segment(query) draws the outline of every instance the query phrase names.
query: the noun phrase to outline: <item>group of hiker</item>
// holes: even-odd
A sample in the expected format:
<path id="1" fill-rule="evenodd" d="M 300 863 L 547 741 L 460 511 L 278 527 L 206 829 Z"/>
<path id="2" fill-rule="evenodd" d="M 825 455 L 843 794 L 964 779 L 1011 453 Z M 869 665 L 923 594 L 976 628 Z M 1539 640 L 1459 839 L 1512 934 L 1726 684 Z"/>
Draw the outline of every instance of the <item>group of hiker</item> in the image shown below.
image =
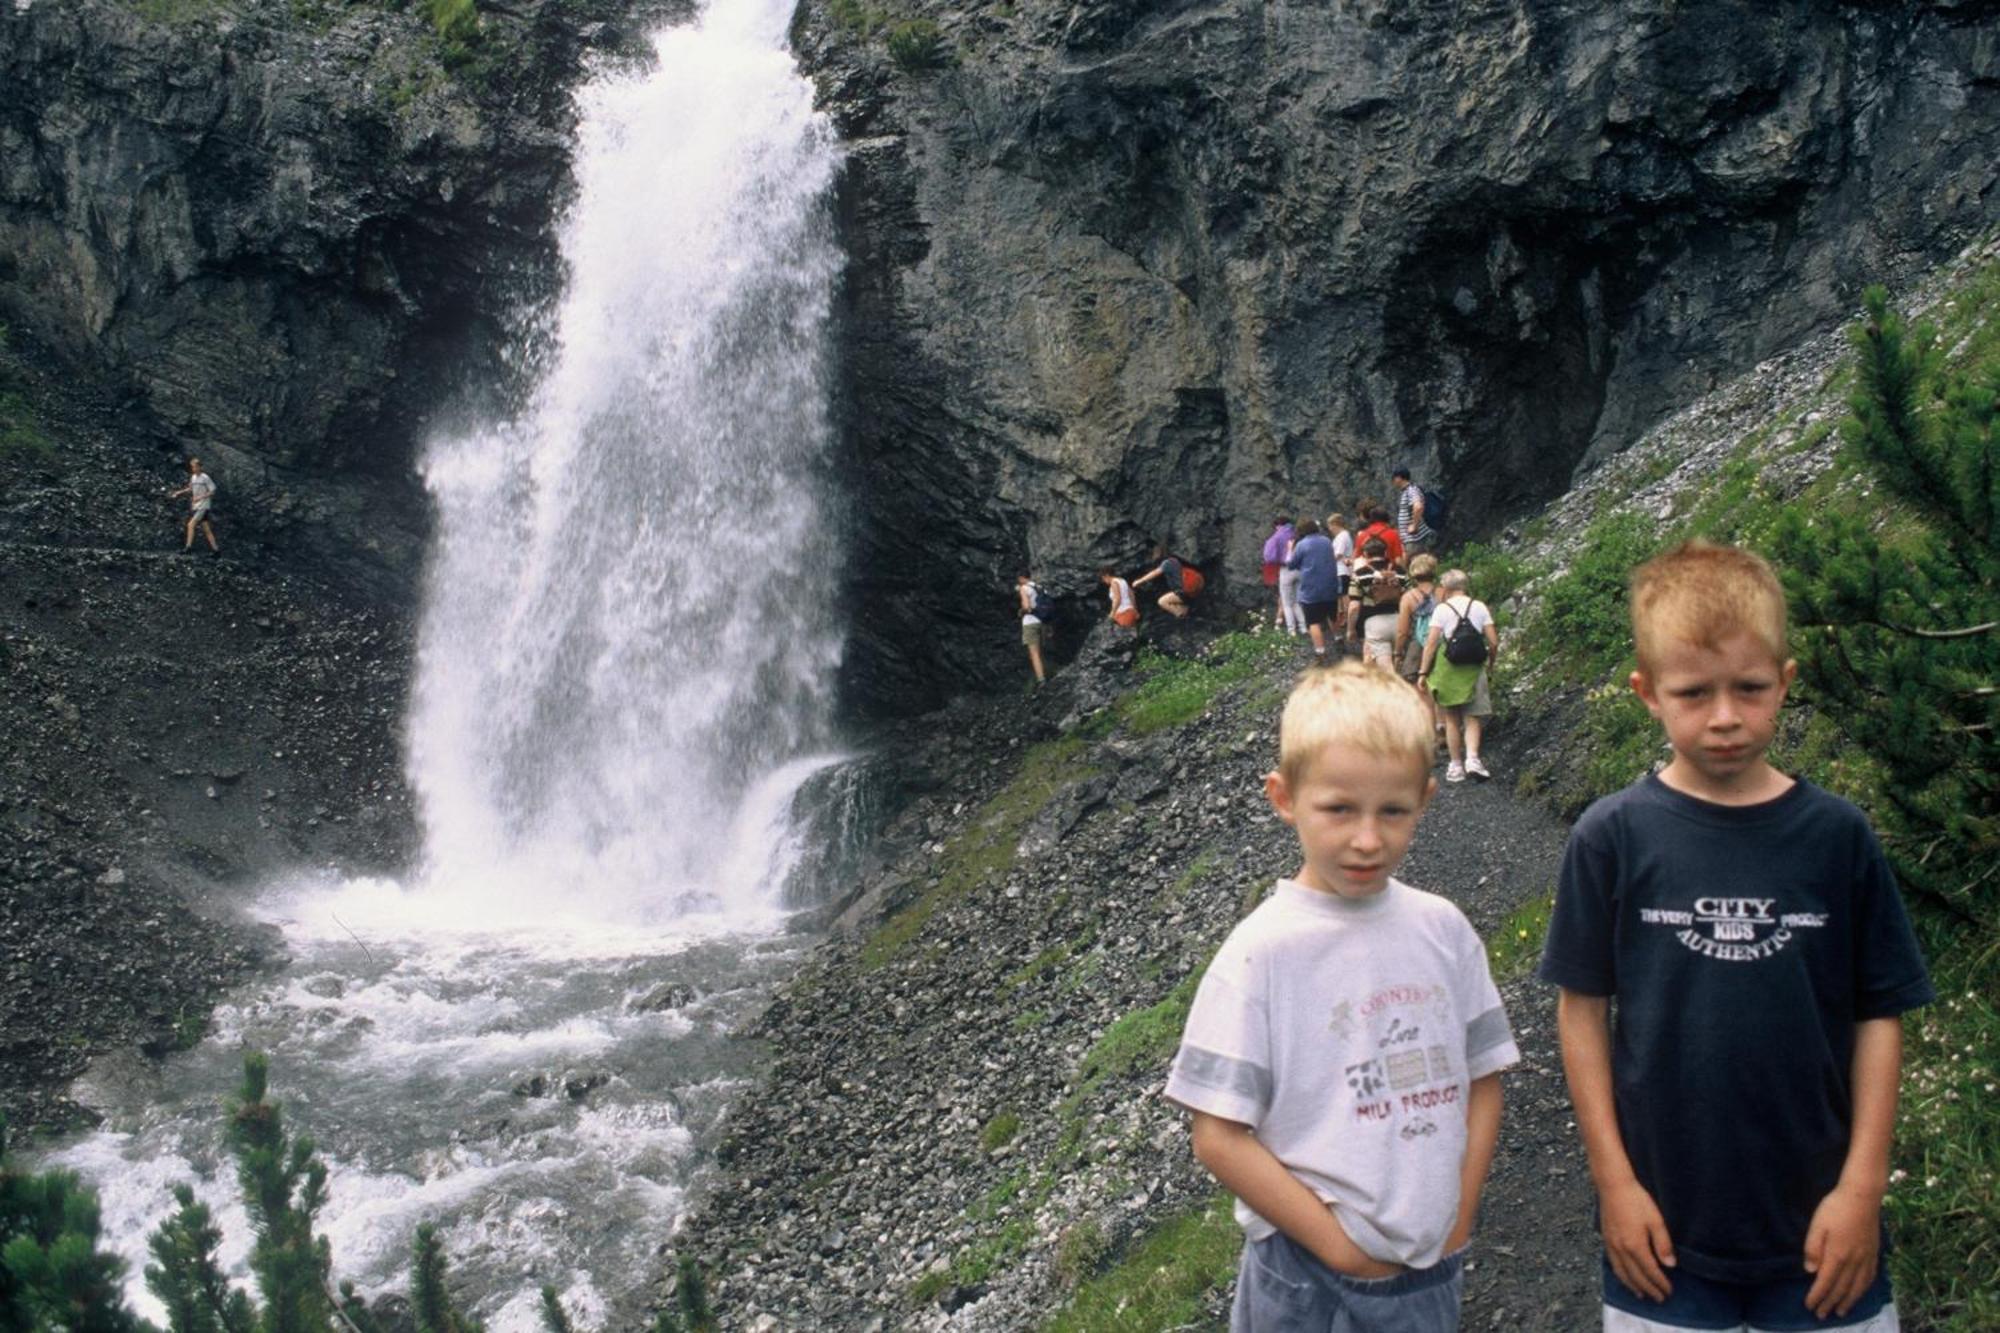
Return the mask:
<path id="1" fill-rule="evenodd" d="M 1324 522 L 1278 514 L 1262 549 L 1263 583 L 1274 590 L 1273 627 L 1311 640 L 1315 661 L 1326 662 L 1343 645 L 1366 663 L 1399 674 L 1423 696 L 1448 750 L 1447 783 L 1492 776 L 1480 755 L 1484 721 L 1492 712 L 1486 674 L 1498 651 L 1497 629 L 1490 608 L 1470 595 L 1468 574 L 1456 569 L 1441 571 L 1434 551 L 1445 521 L 1445 496 L 1416 485 L 1407 467 L 1393 472 L 1394 510 L 1371 496 L 1356 504 L 1358 531 L 1350 530 L 1346 514 L 1331 513 Z"/>
<path id="2" fill-rule="evenodd" d="M 1156 604 L 1175 619 L 1187 617 L 1193 600 L 1201 594 L 1206 582 L 1200 571 L 1162 544 L 1154 547 L 1151 570 L 1129 581 L 1108 565 L 1098 569 L 1099 582 L 1106 588 L 1109 608 L 1107 618 L 1124 630 L 1136 630 L 1141 616 L 1136 588 L 1158 581 L 1163 590 Z M 1048 623 L 1054 612 L 1054 600 L 1037 584 L 1029 573 L 1016 575 L 1016 598 L 1023 639 L 1037 684 L 1046 682 L 1046 670 L 1043 649 Z"/>
<path id="3" fill-rule="evenodd" d="M 1448 501 L 1440 489 L 1417 486 L 1408 467 L 1398 467 L 1391 475 L 1394 500 L 1364 498 L 1354 507 L 1359 530 L 1350 530 L 1346 514 L 1330 513 L 1323 524 L 1311 517 L 1277 516 L 1261 550 L 1263 583 L 1274 591 L 1273 627 L 1311 641 L 1314 660 L 1324 664 L 1343 650 L 1408 681 L 1422 697 L 1448 752 L 1447 783 L 1491 777 L 1480 751 L 1484 725 L 1492 710 L 1486 673 L 1498 651 L 1497 628 L 1489 606 L 1472 597 L 1464 570 L 1440 570 L 1435 550 L 1447 520 Z M 1205 584 L 1200 571 L 1165 545 L 1155 546 L 1148 571 L 1129 581 L 1108 565 L 1099 570 L 1111 621 L 1135 630 L 1141 615 L 1137 589 L 1157 582 L 1163 590 L 1156 603 L 1167 615 L 1184 618 Z M 1023 639 L 1037 683 L 1046 681 L 1044 643 L 1055 602 L 1028 573 L 1017 575 L 1016 592 Z"/>

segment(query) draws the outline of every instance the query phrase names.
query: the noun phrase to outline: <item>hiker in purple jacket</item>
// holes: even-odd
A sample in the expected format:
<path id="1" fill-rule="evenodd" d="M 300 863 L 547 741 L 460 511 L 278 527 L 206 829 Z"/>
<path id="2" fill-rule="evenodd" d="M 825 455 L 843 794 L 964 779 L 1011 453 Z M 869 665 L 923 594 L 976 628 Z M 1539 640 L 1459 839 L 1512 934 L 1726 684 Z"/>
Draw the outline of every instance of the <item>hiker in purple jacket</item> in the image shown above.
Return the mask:
<path id="1" fill-rule="evenodd" d="M 1262 550 L 1262 580 L 1265 586 L 1276 591 L 1278 598 L 1274 613 L 1274 627 L 1282 629 L 1289 627 L 1293 616 L 1284 596 L 1285 589 L 1283 575 L 1285 563 L 1289 558 L 1296 531 L 1289 516 L 1280 515 L 1275 521 L 1273 530 L 1264 543 Z"/>

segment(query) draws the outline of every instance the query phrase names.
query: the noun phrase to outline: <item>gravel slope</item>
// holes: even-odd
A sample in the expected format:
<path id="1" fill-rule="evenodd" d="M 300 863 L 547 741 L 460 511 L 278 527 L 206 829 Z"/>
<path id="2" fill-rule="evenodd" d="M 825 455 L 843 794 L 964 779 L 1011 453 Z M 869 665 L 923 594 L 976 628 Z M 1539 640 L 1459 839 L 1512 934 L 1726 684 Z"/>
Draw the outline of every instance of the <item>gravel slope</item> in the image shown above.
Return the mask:
<path id="1" fill-rule="evenodd" d="M 1075 742 L 1059 764 L 1036 752 L 1044 780 L 1004 789 L 1019 765 L 993 761 L 1060 734 L 1059 725 L 1131 682 L 1096 640 L 1048 690 L 1022 702 L 967 703 L 887 741 L 915 799 L 888 827 L 882 866 L 863 884 L 866 903 L 896 908 L 955 883 L 983 833 L 1019 835 L 1019 855 L 938 906 L 921 931 L 877 966 L 865 934 L 827 944 L 757 1025 L 775 1056 L 767 1082 L 736 1111 L 711 1189 L 675 1244 L 710 1268 L 724 1328 L 1020 1329 L 1041 1322 L 1066 1296 L 1055 1258 L 1081 1229 L 1093 1229 L 1109 1256 L 1158 1222 L 1196 1207 L 1214 1192 L 1188 1150 L 1185 1117 L 1160 1099 L 1167 1050 L 1106 1064 L 1101 1040 L 1115 1021 L 1157 1004 L 1198 968 L 1252 900 L 1296 863 L 1295 844 L 1264 804 L 1259 779 L 1275 759 L 1277 705 L 1300 661 L 1282 648 L 1193 722 L 1147 736 Z M 1525 1058 L 1509 1079 L 1502 1143 L 1468 1291 L 1468 1328 L 1564 1329 L 1588 1326 L 1594 1311 L 1595 1255 L 1587 1179 L 1563 1089 L 1548 988 L 1521 977 L 1504 986 Z M 1504 731 L 1488 747 L 1500 781 L 1442 787 L 1402 876 L 1454 899 L 1482 931 L 1552 887 L 1565 829 L 1512 796 Z M 1199 652 L 1200 632 L 1174 628 L 1163 646 L 1172 653 Z M 1229 1296 L 1213 1292 L 1209 1316 L 1219 1326 Z"/>

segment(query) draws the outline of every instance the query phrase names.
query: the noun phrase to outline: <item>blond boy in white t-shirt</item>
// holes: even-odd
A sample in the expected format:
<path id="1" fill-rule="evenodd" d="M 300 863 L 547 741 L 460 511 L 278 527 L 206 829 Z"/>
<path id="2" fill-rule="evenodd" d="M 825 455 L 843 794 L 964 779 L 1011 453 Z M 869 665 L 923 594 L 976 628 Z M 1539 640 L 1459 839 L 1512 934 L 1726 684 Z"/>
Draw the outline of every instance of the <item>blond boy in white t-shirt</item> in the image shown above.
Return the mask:
<path id="1" fill-rule="evenodd" d="M 1352 663 L 1308 675 L 1293 692 L 1282 715 L 1280 767 L 1265 779 L 1268 798 L 1299 839 L 1303 864 L 1225 940 L 1197 993 L 1165 1095 L 1194 1112 L 1193 1146 L 1198 1159 L 1237 1199 L 1236 1216 L 1247 1232 L 1231 1328 L 1338 1327 L 1373 1333 L 1437 1333 L 1458 1328 L 1463 1256 L 1496 1144 L 1501 1110 L 1499 1072 L 1520 1059 L 1478 936 L 1454 904 L 1391 878 L 1434 791 L 1432 723 L 1425 702 L 1398 677 Z"/>

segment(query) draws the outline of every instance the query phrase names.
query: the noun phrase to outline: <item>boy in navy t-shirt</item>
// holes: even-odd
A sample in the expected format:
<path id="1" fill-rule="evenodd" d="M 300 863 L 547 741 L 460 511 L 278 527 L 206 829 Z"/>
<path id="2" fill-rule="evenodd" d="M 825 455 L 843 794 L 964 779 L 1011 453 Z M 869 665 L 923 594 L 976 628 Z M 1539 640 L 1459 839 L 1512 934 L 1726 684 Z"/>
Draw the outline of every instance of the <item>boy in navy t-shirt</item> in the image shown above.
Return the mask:
<path id="1" fill-rule="evenodd" d="M 1631 610 L 1639 662 L 1630 684 L 1664 728 L 1674 754 L 1666 768 L 1593 805 L 1573 828 L 1540 975 L 1562 988 L 1558 1012 L 1565 1067 L 1597 1194 L 1605 1249 L 1603 1328 L 1609 1333 L 1680 1329 L 1790 1330 L 1832 1328 L 1889 1333 L 1899 1326 L 1882 1257 L 1881 1217 L 1901 1060 L 1901 1013 L 1934 998 L 1895 880 L 1865 817 L 1847 801 L 1775 770 L 1764 757 L 1797 665 L 1787 658 L 1785 596 L 1769 566 L 1750 553 L 1692 541 L 1639 568 L 1632 577 Z"/>

